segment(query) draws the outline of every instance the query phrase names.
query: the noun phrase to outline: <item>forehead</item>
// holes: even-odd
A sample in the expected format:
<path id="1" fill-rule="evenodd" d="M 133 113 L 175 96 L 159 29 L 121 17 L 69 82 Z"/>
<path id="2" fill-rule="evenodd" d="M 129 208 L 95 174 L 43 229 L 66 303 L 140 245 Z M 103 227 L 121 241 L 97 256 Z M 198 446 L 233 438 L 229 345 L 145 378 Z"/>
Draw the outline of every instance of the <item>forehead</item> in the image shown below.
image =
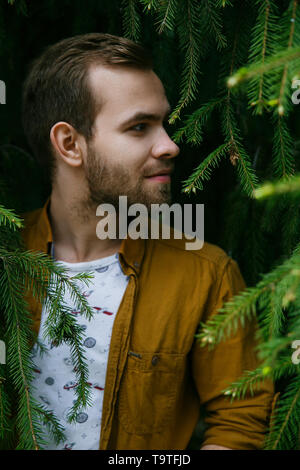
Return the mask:
<path id="1" fill-rule="evenodd" d="M 136 110 L 155 113 L 163 113 L 168 106 L 168 102 L 163 85 L 157 75 L 151 70 L 141 70 L 115 66 L 114 67 L 100 66 L 95 66 L 89 69 L 88 78 L 90 87 L 97 102 L 101 103 L 101 109 L 99 116 L 116 119 L 120 122 L 125 119 Z"/>

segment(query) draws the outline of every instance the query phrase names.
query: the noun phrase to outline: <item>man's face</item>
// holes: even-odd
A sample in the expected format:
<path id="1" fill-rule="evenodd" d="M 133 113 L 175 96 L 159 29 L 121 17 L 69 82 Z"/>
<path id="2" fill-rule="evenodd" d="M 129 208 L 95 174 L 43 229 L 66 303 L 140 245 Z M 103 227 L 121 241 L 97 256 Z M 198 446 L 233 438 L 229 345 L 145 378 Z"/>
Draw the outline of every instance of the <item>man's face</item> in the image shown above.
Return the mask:
<path id="1" fill-rule="evenodd" d="M 95 120 L 93 130 L 93 136 L 87 143 L 88 152 L 84 164 L 84 168 L 90 194 L 90 202 L 100 204 L 104 202 L 113 204 L 117 208 L 119 195 L 127 195 L 129 205 L 138 202 L 149 207 L 151 203 L 170 203 L 170 172 L 174 167 L 173 159 L 179 152 L 179 147 L 171 140 L 163 127 L 170 109 L 161 81 L 153 71 L 143 71 L 120 67 L 112 68 L 98 66 L 91 69 L 89 75 L 90 85 L 96 100 L 103 104 Z"/>

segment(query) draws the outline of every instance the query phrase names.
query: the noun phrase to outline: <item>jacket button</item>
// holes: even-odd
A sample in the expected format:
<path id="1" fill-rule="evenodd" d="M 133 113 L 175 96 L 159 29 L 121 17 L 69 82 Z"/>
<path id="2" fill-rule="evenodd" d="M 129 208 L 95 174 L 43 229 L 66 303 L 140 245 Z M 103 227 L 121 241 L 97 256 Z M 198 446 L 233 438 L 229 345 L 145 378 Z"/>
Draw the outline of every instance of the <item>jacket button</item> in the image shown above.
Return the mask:
<path id="1" fill-rule="evenodd" d="M 152 365 L 156 365 L 158 361 L 159 357 L 158 359 L 158 356 L 153 356 L 152 361 Z"/>

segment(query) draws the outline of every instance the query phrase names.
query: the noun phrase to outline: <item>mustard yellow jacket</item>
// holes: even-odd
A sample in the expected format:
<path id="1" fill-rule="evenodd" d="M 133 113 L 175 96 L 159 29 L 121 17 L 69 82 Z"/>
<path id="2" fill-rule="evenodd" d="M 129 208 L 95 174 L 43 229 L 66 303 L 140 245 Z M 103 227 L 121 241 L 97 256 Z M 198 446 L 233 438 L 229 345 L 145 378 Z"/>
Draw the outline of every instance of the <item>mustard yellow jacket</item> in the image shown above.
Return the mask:
<path id="1" fill-rule="evenodd" d="M 185 250 L 185 240 L 133 240 L 129 238 L 122 241 L 120 260 L 123 271 L 130 279 L 114 322 L 108 360 L 104 396 L 99 449 L 169 449 L 186 449 L 199 418 L 200 405 L 205 405 L 207 415 L 206 422 L 208 426 L 203 445 L 214 444 L 236 449 L 261 449 L 273 401 L 273 385 L 267 381 L 251 396 L 231 402 L 222 392 L 229 384 L 239 378 L 245 370 L 253 370 L 258 363 L 254 350 L 254 335 L 255 325 L 251 323 L 228 340 L 222 342 L 213 350 L 200 347 L 194 336 L 198 329 L 199 322 L 207 320 L 233 295 L 246 287 L 236 262 L 217 246 L 205 242 L 201 250 Z M 49 198 L 44 207 L 24 215 L 25 227 L 22 233 L 26 248 L 49 253 L 52 240 L 52 233 L 47 211 Z M 28 300 L 34 323 L 34 330 L 38 335 L 42 306 L 31 296 Z"/>

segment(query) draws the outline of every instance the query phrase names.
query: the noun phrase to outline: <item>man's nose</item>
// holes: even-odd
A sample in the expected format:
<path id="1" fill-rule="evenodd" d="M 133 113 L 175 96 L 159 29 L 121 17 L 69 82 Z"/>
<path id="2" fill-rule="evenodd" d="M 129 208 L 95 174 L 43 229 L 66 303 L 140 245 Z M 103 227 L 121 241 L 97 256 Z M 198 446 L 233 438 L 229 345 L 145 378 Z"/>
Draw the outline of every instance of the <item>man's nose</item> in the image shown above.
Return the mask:
<path id="1" fill-rule="evenodd" d="M 159 139 L 158 140 L 154 145 L 152 149 L 152 151 L 153 157 L 158 158 L 163 158 L 167 159 L 176 157 L 180 152 L 180 149 L 178 145 L 172 140 L 164 129 L 163 129 Z"/>

